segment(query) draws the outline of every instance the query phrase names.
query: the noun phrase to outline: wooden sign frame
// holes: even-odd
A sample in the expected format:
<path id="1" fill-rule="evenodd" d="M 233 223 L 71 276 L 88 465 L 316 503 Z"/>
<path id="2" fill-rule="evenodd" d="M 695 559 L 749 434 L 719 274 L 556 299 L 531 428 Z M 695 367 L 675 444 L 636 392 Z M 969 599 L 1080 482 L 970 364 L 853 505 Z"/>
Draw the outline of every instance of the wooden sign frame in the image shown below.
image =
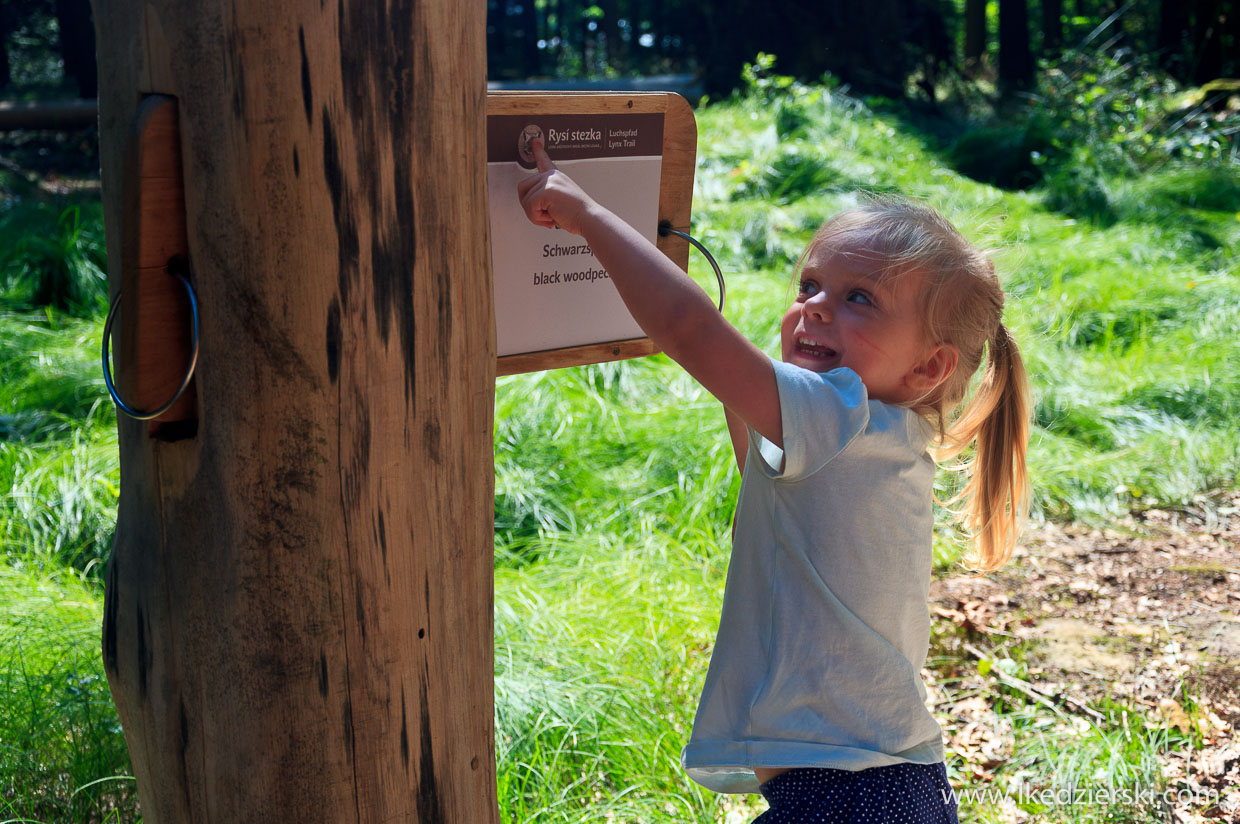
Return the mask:
<path id="1" fill-rule="evenodd" d="M 664 117 L 658 212 L 658 222 L 687 232 L 690 224 L 697 141 L 696 121 L 689 103 L 678 94 L 662 92 L 545 92 L 506 91 L 487 93 L 487 115 L 557 115 L 662 113 Z M 497 358 L 497 376 L 640 357 L 657 353 L 658 347 L 647 338 L 641 337 L 502 356 Z M 688 271 L 689 244 L 681 237 L 657 237 L 657 247 L 683 270 Z"/>

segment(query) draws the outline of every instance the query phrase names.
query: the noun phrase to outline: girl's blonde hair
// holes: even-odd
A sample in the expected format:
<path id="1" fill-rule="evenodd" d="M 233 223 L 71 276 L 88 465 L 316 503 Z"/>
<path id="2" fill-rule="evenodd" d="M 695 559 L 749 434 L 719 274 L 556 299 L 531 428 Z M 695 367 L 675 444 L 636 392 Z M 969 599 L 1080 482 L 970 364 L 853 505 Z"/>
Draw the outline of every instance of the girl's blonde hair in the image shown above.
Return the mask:
<path id="1" fill-rule="evenodd" d="M 965 474 L 964 488 L 946 503 L 964 502 L 956 516 L 973 537 L 974 553 L 965 559 L 969 566 L 983 572 L 1000 568 L 1011 556 L 1022 519 L 1027 514 L 1030 494 L 1025 452 L 1029 435 L 1030 394 L 1026 372 L 1015 341 L 1001 320 L 1005 297 L 989 256 L 969 243 L 948 221 L 931 209 L 902 199 L 874 197 L 830 220 L 816 233 L 801 260 L 825 243 L 828 249 L 876 257 L 891 277 L 914 272 L 922 274 L 926 335 L 931 341 L 956 347 L 959 362 L 951 375 L 910 406 L 934 425 L 938 433 L 931 450 L 936 460 L 949 460 L 974 446 L 971 458 L 951 467 Z M 970 402 L 959 409 L 985 352 L 987 363 Z"/>

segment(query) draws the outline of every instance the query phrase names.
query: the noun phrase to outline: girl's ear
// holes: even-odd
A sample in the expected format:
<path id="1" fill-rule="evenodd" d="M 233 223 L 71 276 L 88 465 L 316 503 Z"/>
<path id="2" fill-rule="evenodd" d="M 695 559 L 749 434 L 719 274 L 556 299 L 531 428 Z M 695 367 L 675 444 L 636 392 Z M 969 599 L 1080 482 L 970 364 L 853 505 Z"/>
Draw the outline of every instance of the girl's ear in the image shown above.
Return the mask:
<path id="1" fill-rule="evenodd" d="M 947 380 L 955 371 L 959 358 L 958 351 L 954 345 L 942 343 L 932 345 L 923 359 L 915 366 L 906 379 L 911 388 L 920 393 L 928 393 Z"/>

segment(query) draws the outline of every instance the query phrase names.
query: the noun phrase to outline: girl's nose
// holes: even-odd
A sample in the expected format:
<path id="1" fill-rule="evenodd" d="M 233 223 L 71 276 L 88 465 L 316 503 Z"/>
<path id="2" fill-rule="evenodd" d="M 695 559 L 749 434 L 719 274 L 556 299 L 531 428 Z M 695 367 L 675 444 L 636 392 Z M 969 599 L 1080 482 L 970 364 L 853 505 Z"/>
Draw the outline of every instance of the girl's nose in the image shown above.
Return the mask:
<path id="1" fill-rule="evenodd" d="M 821 321 L 826 322 L 833 318 L 833 309 L 827 296 L 827 292 L 823 289 L 806 300 L 802 305 L 805 313 Z"/>

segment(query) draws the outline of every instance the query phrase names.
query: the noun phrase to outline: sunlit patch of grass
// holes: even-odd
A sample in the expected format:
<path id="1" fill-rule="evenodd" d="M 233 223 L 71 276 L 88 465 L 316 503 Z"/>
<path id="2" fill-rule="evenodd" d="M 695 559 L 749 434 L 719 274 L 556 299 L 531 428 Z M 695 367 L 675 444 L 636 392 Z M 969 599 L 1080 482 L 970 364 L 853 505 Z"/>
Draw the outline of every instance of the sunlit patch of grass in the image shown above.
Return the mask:
<path id="1" fill-rule="evenodd" d="M 99 320 L 79 321 L 52 314 L 0 315 L 0 544 L 9 563 L 38 564 L 54 569 L 66 563 L 82 571 L 97 565 L 109 551 L 119 489 L 114 411 L 104 388 L 97 355 Z"/>
<path id="2" fill-rule="evenodd" d="M 98 351 L 101 327 L 98 319 L 78 320 L 51 312 L 0 312 L 0 440 L 37 441 L 66 435 L 83 424 L 107 423 L 114 420 L 101 372 Z"/>
<path id="3" fill-rule="evenodd" d="M 0 504 L 0 538 L 10 563 L 33 564 L 54 568 L 64 564 L 97 576 L 102 573 L 98 565 L 109 554 L 119 491 L 115 433 L 103 428 L 76 430 L 69 438 L 30 445 L 0 442 L 0 477 L 7 481 Z"/>
<path id="4" fill-rule="evenodd" d="M 0 563 L 0 697 L 0 817 L 45 822 L 90 821 L 136 821 L 136 793 L 124 741 L 108 689 L 99 652 L 102 609 L 98 592 L 70 574 L 24 573 Z"/>
<path id="5" fill-rule="evenodd" d="M 610 811 L 618 820 L 718 822 L 724 798 L 697 787 L 680 770 L 679 759 L 709 653 L 712 623 L 719 607 L 724 555 L 713 537 L 688 535 L 686 542 L 652 536 L 625 538 L 602 536 L 563 544 L 534 568 L 496 571 L 497 744 L 501 811 L 506 822 L 606 820 Z"/>

